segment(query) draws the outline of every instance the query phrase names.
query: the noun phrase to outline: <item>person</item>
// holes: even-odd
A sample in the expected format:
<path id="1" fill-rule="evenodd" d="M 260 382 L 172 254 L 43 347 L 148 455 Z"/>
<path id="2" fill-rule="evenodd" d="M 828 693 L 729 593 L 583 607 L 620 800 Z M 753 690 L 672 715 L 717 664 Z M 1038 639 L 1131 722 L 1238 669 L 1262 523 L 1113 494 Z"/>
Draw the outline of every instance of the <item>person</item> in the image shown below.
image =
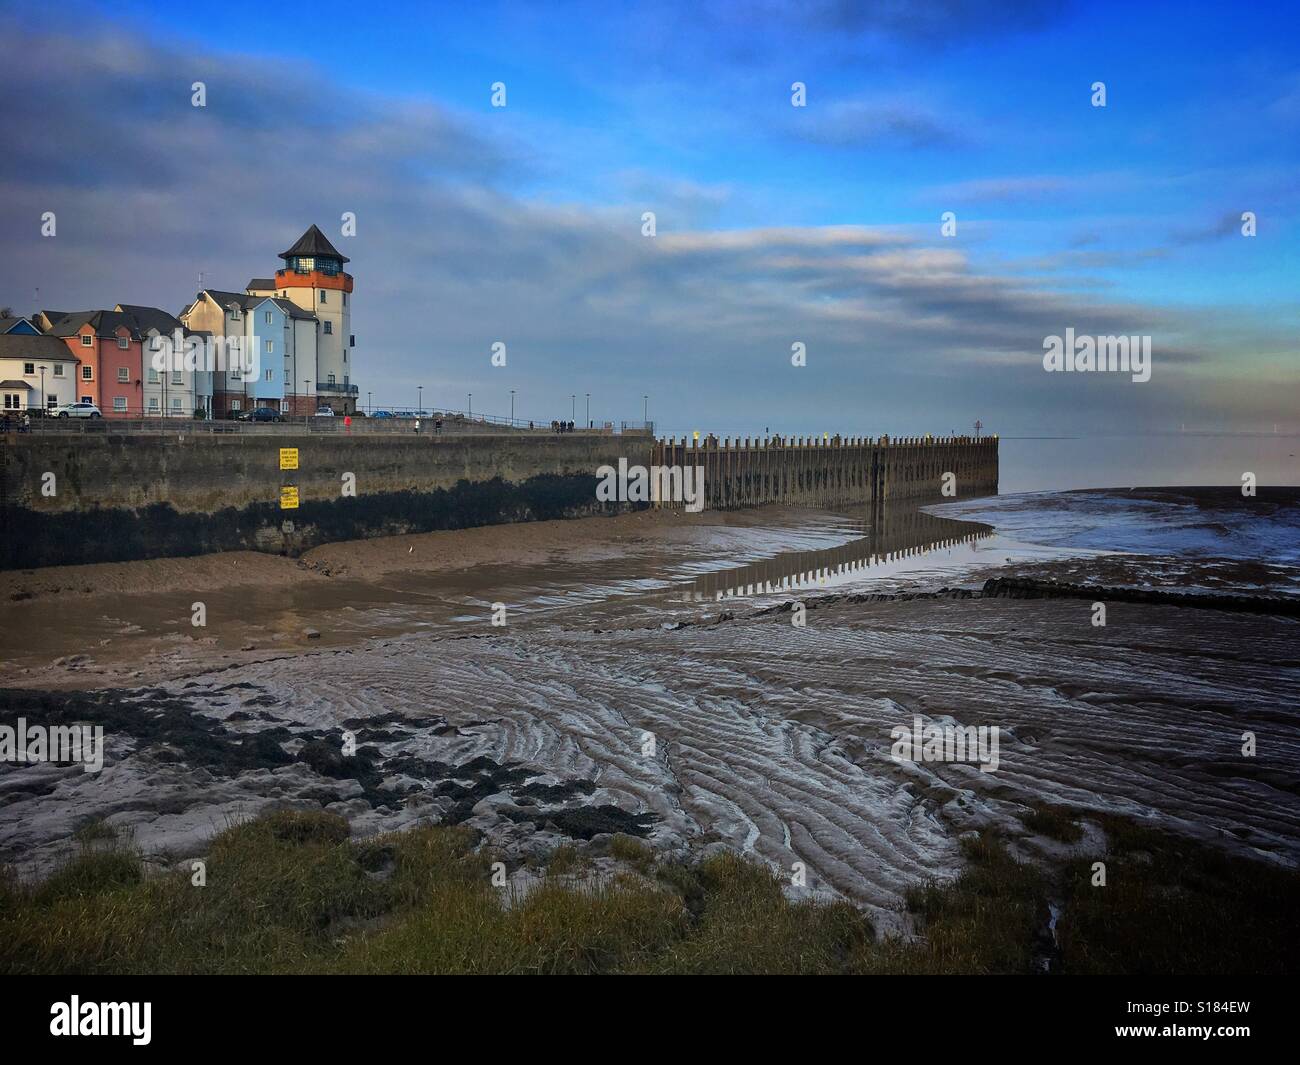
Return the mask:
<path id="1" fill-rule="evenodd" d="M 414 432 L 418 434 L 421 429 L 421 419 L 417 417 L 414 424 Z"/>
<path id="2" fill-rule="evenodd" d="M 442 430 L 443 424 L 443 420 L 440 415 L 435 421 L 435 433 L 440 434 Z"/>
<path id="3" fill-rule="evenodd" d="M 31 417 L 29 411 L 23 411 L 19 432 L 30 432 L 31 426 Z"/>

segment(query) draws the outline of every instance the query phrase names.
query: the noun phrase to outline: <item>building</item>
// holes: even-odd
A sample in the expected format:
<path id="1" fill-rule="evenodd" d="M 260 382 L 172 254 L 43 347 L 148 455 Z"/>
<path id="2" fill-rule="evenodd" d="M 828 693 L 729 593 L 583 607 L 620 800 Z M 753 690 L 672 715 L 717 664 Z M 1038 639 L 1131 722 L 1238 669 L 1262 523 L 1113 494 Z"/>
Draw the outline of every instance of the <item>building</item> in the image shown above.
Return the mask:
<path id="1" fill-rule="evenodd" d="M 117 311 L 98 310 L 67 312 L 42 310 L 35 321 L 45 335 L 61 338 L 77 359 L 77 400 L 94 403 L 106 414 L 113 413 L 120 417 L 140 414 L 141 406 L 132 404 L 142 366 L 139 334 L 134 321 L 130 316 Z"/>
<path id="2" fill-rule="evenodd" d="M 24 331 L 0 332 L 0 404 L 5 412 L 47 409 L 72 403 L 77 399 L 77 384 L 79 361 L 62 338 Z"/>
<path id="3" fill-rule="evenodd" d="M 312 225 L 294 245 L 279 255 L 284 264 L 272 280 L 279 295 L 290 300 L 301 309 L 312 312 L 318 321 L 314 390 L 321 404 L 330 406 L 336 413 L 355 413 L 358 389 L 351 381 L 354 338 L 351 332 L 351 298 L 355 279 L 342 268 L 350 259 L 338 252 L 317 226 Z"/>
<path id="4" fill-rule="evenodd" d="M 352 350 L 355 340 L 350 330 L 352 276 L 342 270 L 349 259 L 338 252 L 315 224 L 291 248 L 279 254 L 284 266 L 271 278 L 252 278 L 242 293 L 205 288 L 179 317 L 187 329 L 220 337 L 243 336 L 257 354 L 256 377 L 228 368 L 213 374 L 212 413 L 217 418 L 254 406 L 268 406 L 294 416 L 310 415 L 323 405 L 340 414 L 356 413 L 358 386 L 351 382 Z"/>
<path id="5" fill-rule="evenodd" d="M 20 316 L 13 316 L 4 312 L 0 317 L 0 335 L 12 333 L 31 335 L 39 335 L 40 331 L 28 318 Z"/>
<path id="6" fill-rule="evenodd" d="M 210 414 L 212 406 L 212 373 L 201 365 L 164 368 L 161 372 L 154 364 L 154 355 L 162 349 L 159 344 L 160 337 L 173 342 L 178 330 L 184 338 L 192 335 L 177 317 L 160 308 L 142 305 L 128 305 L 118 303 L 116 310 L 128 316 L 134 323 L 140 338 L 142 363 L 137 401 L 132 407 L 143 411 L 146 416 L 160 415 L 194 417 L 200 410 L 206 415 Z"/>

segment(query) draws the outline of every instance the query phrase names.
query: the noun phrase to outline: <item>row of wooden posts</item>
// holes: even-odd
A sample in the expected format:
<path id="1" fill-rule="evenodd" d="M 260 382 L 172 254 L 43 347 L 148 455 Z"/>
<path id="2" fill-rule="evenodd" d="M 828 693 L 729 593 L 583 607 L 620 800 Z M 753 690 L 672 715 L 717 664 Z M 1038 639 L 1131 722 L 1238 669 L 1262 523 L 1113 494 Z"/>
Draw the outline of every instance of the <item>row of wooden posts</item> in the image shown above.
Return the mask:
<path id="1" fill-rule="evenodd" d="M 703 472 L 704 504 L 707 509 L 726 509 L 770 504 L 838 506 L 901 500 L 923 501 L 997 494 L 998 484 L 998 437 L 818 437 L 709 438 L 669 438 L 655 442 L 653 462 L 658 466 L 699 467 Z M 681 501 L 663 500 L 657 506 L 680 508 Z"/>

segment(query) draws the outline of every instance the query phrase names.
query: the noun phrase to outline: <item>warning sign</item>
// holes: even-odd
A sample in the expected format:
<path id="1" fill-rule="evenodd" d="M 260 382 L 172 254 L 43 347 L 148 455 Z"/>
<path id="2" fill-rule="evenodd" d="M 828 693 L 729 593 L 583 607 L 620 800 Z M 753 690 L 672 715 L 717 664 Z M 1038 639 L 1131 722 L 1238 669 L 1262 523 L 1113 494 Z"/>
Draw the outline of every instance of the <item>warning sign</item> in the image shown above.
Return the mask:
<path id="1" fill-rule="evenodd" d="M 297 448 L 279 448 L 279 461 L 281 470 L 297 470 L 299 467 L 299 454 Z"/>
<path id="2" fill-rule="evenodd" d="M 299 492 L 297 486 L 281 486 L 280 505 L 281 509 L 297 509 L 299 506 Z"/>

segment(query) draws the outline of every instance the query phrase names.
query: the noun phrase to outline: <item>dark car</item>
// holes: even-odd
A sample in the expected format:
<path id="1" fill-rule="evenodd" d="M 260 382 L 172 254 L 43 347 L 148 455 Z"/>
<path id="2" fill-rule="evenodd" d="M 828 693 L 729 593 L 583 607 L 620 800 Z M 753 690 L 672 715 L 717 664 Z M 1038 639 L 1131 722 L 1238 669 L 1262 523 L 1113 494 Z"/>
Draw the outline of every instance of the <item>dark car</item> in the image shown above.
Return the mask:
<path id="1" fill-rule="evenodd" d="M 394 416 L 390 411 L 384 410 L 373 411 L 369 416 L 376 419 L 393 418 Z"/>
<path id="2" fill-rule="evenodd" d="M 236 414 L 237 420 L 249 422 L 282 422 L 281 413 L 274 409 L 266 407 L 257 407 Z"/>

